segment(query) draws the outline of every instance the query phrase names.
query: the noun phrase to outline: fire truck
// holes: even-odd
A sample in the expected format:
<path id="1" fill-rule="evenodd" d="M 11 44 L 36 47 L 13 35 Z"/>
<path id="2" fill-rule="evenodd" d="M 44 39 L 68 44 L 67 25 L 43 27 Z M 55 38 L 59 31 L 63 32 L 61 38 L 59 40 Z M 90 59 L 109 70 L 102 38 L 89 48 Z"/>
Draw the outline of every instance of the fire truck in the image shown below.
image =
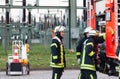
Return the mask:
<path id="1" fill-rule="evenodd" d="M 98 63 L 99 66 L 97 70 L 101 72 L 109 75 L 110 76 L 118 76 L 119 78 L 120 79 L 120 52 L 119 54 L 120 48 L 120 0 L 105 0 L 105 9 L 104 14 L 105 14 L 102 20 L 103 21 L 97 21 L 97 18 L 101 18 L 96 15 L 96 4 L 98 0 L 88 0 L 86 1 L 87 7 L 87 26 L 89 26 L 96 30 L 102 31 L 99 29 L 102 29 L 103 27 L 98 28 L 99 24 L 102 23 L 102 26 L 104 26 L 104 31 L 106 34 L 106 39 L 104 44 L 103 45 L 105 46 L 102 46 L 103 50 L 102 51 L 99 44 L 98 47 L 98 52 L 95 53 L 98 54 L 100 58 L 101 62 L 102 63 Z M 97 6 L 99 6 L 98 4 Z M 102 6 L 101 7 L 102 9 Z M 103 48 L 104 47 L 106 48 Z"/>

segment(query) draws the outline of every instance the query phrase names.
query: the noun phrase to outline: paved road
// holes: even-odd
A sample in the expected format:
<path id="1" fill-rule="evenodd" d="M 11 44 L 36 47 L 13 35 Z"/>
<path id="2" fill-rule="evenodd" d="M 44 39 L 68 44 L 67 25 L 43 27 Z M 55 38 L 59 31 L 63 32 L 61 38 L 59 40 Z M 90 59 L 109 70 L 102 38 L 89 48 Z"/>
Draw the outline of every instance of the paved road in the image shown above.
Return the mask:
<path id="1" fill-rule="evenodd" d="M 0 72 L 0 79 L 51 79 L 51 73 L 53 73 L 49 70 L 38 70 L 36 71 L 32 71 L 31 70 L 30 75 L 16 76 L 6 76 L 5 72 Z M 79 70 L 65 70 L 63 74 L 61 79 L 77 79 L 78 73 L 79 75 Z M 113 76 L 110 77 L 106 75 L 99 73 L 97 73 L 98 77 L 98 79 L 119 79 L 117 77 L 113 77 Z"/>

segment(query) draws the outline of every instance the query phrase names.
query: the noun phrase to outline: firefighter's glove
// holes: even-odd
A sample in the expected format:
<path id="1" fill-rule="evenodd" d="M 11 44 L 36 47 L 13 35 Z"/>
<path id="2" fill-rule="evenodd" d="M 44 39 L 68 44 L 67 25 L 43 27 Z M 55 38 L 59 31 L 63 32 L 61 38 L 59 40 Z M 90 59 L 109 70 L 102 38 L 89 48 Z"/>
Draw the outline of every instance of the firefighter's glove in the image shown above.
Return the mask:
<path id="1" fill-rule="evenodd" d="M 99 36 L 103 36 L 103 39 L 106 40 L 106 33 L 100 33 Z"/>
<path id="2" fill-rule="evenodd" d="M 78 64 L 80 64 L 81 60 L 82 59 L 78 58 Z"/>

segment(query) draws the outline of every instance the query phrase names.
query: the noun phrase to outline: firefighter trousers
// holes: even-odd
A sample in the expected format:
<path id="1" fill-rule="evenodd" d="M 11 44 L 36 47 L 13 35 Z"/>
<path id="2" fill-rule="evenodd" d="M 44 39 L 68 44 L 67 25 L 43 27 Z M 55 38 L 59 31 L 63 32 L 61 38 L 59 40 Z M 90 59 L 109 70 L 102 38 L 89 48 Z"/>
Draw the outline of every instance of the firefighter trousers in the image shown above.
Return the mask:
<path id="1" fill-rule="evenodd" d="M 81 70 L 81 72 L 78 77 L 78 79 L 97 79 L 96 71 L 86 70 Z"/>
<path id="2" fill-rule="evenodd" d="M 64 68 L 53 68 L 52 77 L 52 79 L 60 79 L 64 70 Z"/>

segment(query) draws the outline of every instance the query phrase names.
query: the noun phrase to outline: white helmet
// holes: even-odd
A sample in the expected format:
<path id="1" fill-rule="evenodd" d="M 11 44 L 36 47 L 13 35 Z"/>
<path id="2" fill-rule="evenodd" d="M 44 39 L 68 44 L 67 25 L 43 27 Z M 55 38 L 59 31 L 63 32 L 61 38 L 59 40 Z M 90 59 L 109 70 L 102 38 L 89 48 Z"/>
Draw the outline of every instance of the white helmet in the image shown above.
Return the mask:
<path id="1" fill-rule="evenodd" d="M 87 33 L 93 29 L 90 27 L 86 27 L 84 31 L 84 33 Z"/>
<path id="2" fill-rule="evenodd" d="M 65 29 L 65 27 L 63 26 L 56 26 L 54 30 L 55 33 L 58 32 L 64 31 Z"/>
<path id="3" fill-rule="evenodd" d="M 88 36 L 96 36 L 97 32 L 96 30 L 91 30 L 88 32 Z"/>

